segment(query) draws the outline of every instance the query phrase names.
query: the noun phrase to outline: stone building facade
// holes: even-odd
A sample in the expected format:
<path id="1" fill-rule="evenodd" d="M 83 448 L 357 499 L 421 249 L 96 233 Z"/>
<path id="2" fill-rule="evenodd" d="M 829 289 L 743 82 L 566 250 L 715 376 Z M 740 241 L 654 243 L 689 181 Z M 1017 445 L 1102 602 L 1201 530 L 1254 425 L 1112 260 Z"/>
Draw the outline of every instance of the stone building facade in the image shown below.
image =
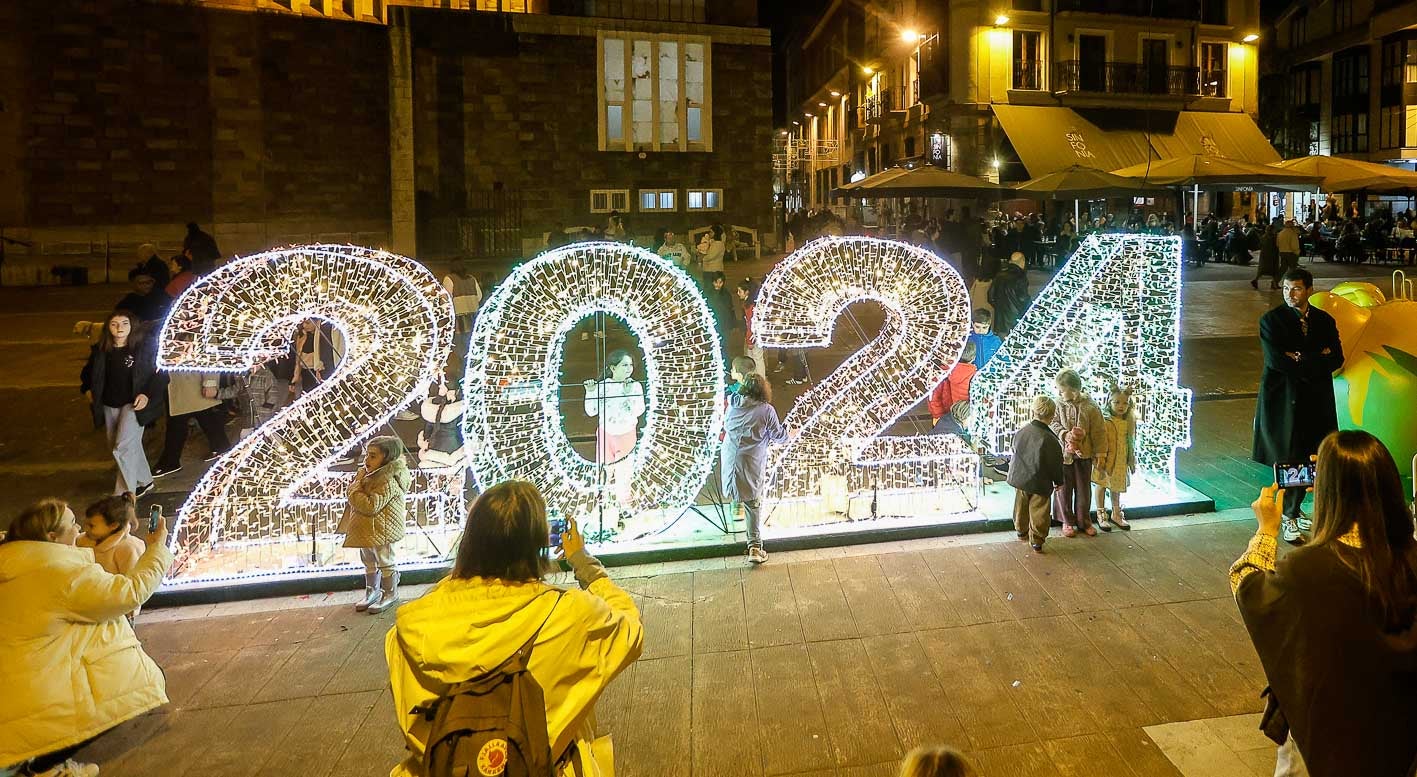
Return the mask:
<path id="1" fill-rule="evenodd" d="M 125 280 L 137 246 L 150 241 L 166 254 L 178 250 L 188 220 L 203 224 L 228 255 L 310 240 L 383 246 L 420 258 L 513 258 L 534 253 L 553 228 L 604 224 L 606 205 L 622 205 L 631 234 L 646 237 L 661 225 L 685 230 L 717 221 L 764 230 L 771 226 L 771 52 L 767 34 L 740 2 L 713 11 L 686 0 L 674 11 L 695 21 L 594 17 L 573 2 L 554 2 L 541 13 L 480 12 L 469 8 L 425 8 L 377 2 L 295 4 L 256 0 L 185 3 L 121 0 L 25 0 L 0 7 L 0 206 L 5 284 L 54 283 L 53 266 L 86 266 L 91 280 Z M 701 41 L 712 55 L 696 127 L 709 141 L 682 145 L 623 143 L 606 147 L 602 40 Z M 628 100 L 624 107 L 626 138 L 637 134 Z"/>

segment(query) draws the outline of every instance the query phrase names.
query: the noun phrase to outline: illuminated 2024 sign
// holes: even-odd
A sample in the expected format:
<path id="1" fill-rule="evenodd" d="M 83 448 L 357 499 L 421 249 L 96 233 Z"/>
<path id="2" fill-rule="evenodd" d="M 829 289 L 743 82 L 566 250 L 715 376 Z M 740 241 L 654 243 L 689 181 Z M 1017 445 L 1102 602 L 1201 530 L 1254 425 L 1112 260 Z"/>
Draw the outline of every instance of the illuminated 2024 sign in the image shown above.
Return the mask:
<path id="1" fill-rule="evenodd" d="M 288 353 L 290 333 L 304 318 L 321 317 L 340 329 L 348 348 L 334 373 L 243 440 L 213 466 L 180 510 L 175 539 L 179 559 L 169 583 L 185 584 L 347 569 L 335 532 L 349 475 L 330 469 L 342 453 L 378 432 L 398 409 L 423 396 L 445 362 L 451 346 L 453 304 L 437 280 L 420 264 L 389 253 L 345 246 L 305 246 L 238 259 L 199 281 L 180 297 L 162 331 L 158 365 L 165 369 L 237 372 Z M 452 543 L 463 519 L 466 472 L 484 488 L 507 478 L 528 478 L 565 514 L 584 515 L 618 499 L 605 488 L 596 466 L 572 450 L 560 420 L 559 374 L 566 335 L 583 318 L 600 312 L 622 319 L 641 342 L 646 364 L 646 422 L 632 453 L 628 510 L 668 522 L 692 504 L 714 464 L 722 425 L 722 347 L 699 287 L 681 269 L 647 251 L 619 244 L 589 242 L 549 252 L 519 267 L 486 301 L 472 338 L 464 384 L 467 467 L 414 470 L 409 527 L 399 558 L 425 564 Z M 969 301 L 960 277 L 937 256 L 901 243 L 860 237 L 819 239 L 783 260 L 765 282 L 753 323 L 765 347 L 828 346 L 837 316 L 854 300 L 873 299 L 887 311 L 882 333 L 799 399 L 785 420 L 798 437 L 773 451 L 767 475 L 775 498 L 785 502 L 820 493 L 822 478 L 840 476 L 848 491 L 978 484 L 974 453 L 954 435 L 887 437 L 883 432 L 923 398 L 956 363 L 968 331 Z M 1180 250 L 1176 239 L 1109 235 L 1091 237 L 1045 289 L 993 362 L 974 379 L 972 430 L 989 449 L 1004 450 L 1033 393 L 1051 391 L 1051 376 L 1064 366 L 1079 368 L 1096 394 L 1113 382 L 1134 387 L 1145 411 L 1139 432 L 1141 469 L 1166 478 L 1174 476 L 1174 449 L 1189 442 L 1189 393 L 1177 387 Z"/>

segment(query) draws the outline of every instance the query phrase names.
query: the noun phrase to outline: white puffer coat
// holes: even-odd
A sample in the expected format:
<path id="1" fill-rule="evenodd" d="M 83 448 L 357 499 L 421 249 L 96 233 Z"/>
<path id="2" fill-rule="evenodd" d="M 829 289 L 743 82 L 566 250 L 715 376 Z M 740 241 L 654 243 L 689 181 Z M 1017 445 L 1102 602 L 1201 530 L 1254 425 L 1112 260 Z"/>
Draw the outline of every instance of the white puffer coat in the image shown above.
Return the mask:
<path id="1" fill-rule="evenodd" d="M 109 574 L 94 561 L 93 550 L 38 540 L 0 543 L 0 686 L 5 700 L 0 705 L 0 767 L 10 766 L 81 742 L 166 703 L 165 678 L 155 663 L 146 655 L 125 616 L 149 598 L 174 560 L 170 550 L 160 545 L 149 546 L 126 576 Z"/>

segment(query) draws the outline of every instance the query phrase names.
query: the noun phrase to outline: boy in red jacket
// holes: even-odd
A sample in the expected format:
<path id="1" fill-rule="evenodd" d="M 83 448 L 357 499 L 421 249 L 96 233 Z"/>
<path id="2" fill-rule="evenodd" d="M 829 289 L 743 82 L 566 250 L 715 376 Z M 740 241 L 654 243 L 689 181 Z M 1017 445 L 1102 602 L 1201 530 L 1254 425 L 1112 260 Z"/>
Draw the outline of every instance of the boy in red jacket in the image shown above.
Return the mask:
<path id="1" fill-rule="evenodd" d="M 927 403 L 934 424 L 938 424 L 942 417 L 948 415 L 955 404 L 968 400 L 970 384 L 977 370 L 974 364 L 976 353 L 976 346 L 974 340 L 968 340 L 965 345 L 960 360 L 932 392 Z"/>

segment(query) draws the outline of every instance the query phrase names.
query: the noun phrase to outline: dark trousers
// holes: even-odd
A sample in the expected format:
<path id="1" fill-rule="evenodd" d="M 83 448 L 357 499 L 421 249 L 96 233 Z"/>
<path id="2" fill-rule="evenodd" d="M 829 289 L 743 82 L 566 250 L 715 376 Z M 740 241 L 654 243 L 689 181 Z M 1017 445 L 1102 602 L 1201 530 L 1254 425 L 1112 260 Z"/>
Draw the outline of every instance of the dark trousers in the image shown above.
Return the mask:
<path id="1" fill-rule="evenodd" d="M 777 364 L 786 365 L 790 358 L 793 370 L 793 380 L 805 380 L 808 375 L 807 359 L 805 349 L 777 349 Z"/>
<path id="2" fill-rule="evenodd" d="M 1283 514 L 1291 518 L 1297 519 L 1301 513 L 1301 507 L 1306 495 L 1306 488 L 1285 488 L 1283 496 Z"/>
<path id="3" fill-rule="evenodd" d="M 207 439 L 212 453 L 222 453 L 229 449 L 231 445 L 225 431 L 225 413 L 222 404 L 194 413 L 169 417 L 166 424 L 164 448 L 159 460 L 159 467 L 166 469 L 175 469 L 180 466 L 182 453 L 188 436 L 189 420 L 195 419 Z"/>
<path id="4" fill-rule="evenodd" d="M 1079 529 L 1085 529 L 1092 525 L 1091 514 L 1092 485 L 1091 478 L 1093 463 L 1091 459 L 1077 458 L 1071 463 L 1064 463 L 1064 484 L 1054 492 L 1056 517 L 1066 526 L 1071 525 Z"/>

